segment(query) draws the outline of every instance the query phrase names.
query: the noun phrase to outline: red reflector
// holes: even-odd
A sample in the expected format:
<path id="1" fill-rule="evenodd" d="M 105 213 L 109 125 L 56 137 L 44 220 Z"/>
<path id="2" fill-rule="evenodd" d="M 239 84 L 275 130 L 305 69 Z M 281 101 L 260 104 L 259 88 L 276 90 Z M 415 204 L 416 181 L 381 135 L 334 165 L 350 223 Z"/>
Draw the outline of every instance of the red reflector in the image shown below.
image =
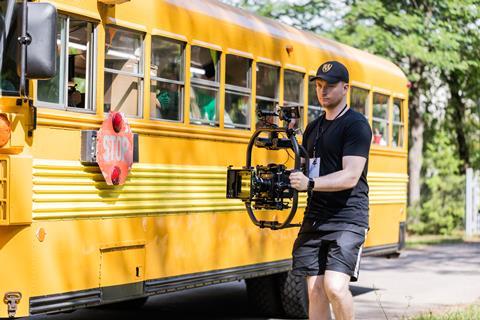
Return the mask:
<path id="1" fill-rule="evenodd" d="M 123 126 L 123 119 L 121 114 L 119 113 L 115 113 L 112 118 L 112 125 L 115 132 L 118 133 L 120 132 Z"/>
<path id="2" fill-rule="evenodd" d="M 120 178 L 121 170 L 118 166 L 115 166 L 112 171 L 111 176 L 111 180 L 113 185 L 118 185 L 119 183 Z"/>
<path id="3" fill-rule="evenodd" d="M 6 145 L 10 139 L 11 133 L 11 124 L 6 114 L 0 114 L 0 147 L 2 147 Z"/>

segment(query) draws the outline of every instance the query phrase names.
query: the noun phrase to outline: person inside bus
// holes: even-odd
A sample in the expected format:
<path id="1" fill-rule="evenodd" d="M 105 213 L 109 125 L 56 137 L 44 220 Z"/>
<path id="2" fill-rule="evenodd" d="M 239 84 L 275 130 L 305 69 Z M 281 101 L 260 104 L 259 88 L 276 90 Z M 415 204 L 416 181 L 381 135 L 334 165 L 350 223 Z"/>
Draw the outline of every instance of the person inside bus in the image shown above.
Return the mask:
<path id="1" fill-rule="evenodd" d="M 374 128 L 373 143 L 376 144 L 383 146 L 386 146 L 387 144 L 384 138 L 383 137 L 382 133 L 380 132 L 379 128 L 375 127 Z"/>
<path id="2" fill-rule="evenodd" d="M 198 119 L 210 121 L 216 121 L 216 94 L 211 95 L 212 91 L 210 90 L 206 90 L 199 88 L 192 87 L 191 94 L 191 109 L 192 115 L 194 119 Z M 205 71 L 204 80 L 215 81 L 216 70 L 215 69 L 215 65 L 213 61 L 201 67 Z"/>
<path id="3" fill-rule="evenodd" d="M 175 120 L 180 120 L 179 111 L 180 106 L 179 101 L 179 87 L 177 84 L 169 82 L 157 82 L 161 85 L 158 85 L 155 91 L 154 99 L 156 110 L 155 117 L 160 119 Z M 161 74 L 164 78 L 170 79 L 174 79 L 178 73 L 176 64 L 172 64 L 164 69 Z"/>
<path id="4" fill-rule="evenodd" d="M 357 281 L 361 253 L 368 227 L 368 210 L 369 206 L 367 177 L 368 158 L 372 136 L 370 125 L 363 115 L 348 107 L 346 97 L 349 87 L 349 73 L 344 65 L 336 61 L 327 61 L 320 66 L 315 77 L 317 97 L 325 112 L 307 126 L 302 143 L 309 154 L 310 162 L 308 176 L 301 172 L 290 173 L 291 186 L 299 191 L 308 191 L 308 202 L 303 222 L 293 248 L 293 275 L 306 276 L 309 293 L 309 320 L 330 319 L 330 302 L 336 319 L 354 319 L 353 299 L 349 289 L 349 281 Z"/>

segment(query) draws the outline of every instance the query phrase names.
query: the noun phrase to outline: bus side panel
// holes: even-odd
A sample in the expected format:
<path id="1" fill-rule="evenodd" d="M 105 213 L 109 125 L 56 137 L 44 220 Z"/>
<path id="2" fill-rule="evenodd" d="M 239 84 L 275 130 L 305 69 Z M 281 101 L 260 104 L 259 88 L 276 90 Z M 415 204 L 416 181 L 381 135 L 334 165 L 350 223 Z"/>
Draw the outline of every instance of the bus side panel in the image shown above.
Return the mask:
<path id="1" fill-rule="evenodd" d="M 292 240 L 298 230 L 290 229 L 280 231 L 260 230 L 251 224 L 246 214 L 242 212 L 220 213 L 206 213 L 195 214 L 169 214 L 151 217 L 139 217 L 108 219 L 88 219 L 64 221 L 44 221 L 35 223 L 35 228 L 44 228 L 46 235 L 44 242 L 34 241 L 35 260 L 37 261 L 32 295 L 37 296 L 96 288 L 102 285 L 108 286 L 131 283 L 141 280 L 156 279 L 178 275 L 182 275 L 287 259 L 291 257 Z M 143 251 L 145 249 L 145 277 L 141 271 L 137 277 L 137 267 L 142 267 Z M 127 251 L 132 248 L 129 254 L 118 254 L 114 252 Z"/>
<path id="2" fill-rule="evenodd" d="M 4 297 L 7 292 L 21 292 L 22 298 L 17 306 L 16 317 L 29 315 L 29 299 L 32 280 L 32 271 L 35 266 L 32 260 L 32 248 L 33 234 L 34 230 L 30 227 L 20 226 L 2 226 L 0 229 L 0 260 L 1 264 L 0 285 L 0 297 L 2 301 L 0 309 L 0 318 L 8 318 L 7 305 L 3 301 Z"/>

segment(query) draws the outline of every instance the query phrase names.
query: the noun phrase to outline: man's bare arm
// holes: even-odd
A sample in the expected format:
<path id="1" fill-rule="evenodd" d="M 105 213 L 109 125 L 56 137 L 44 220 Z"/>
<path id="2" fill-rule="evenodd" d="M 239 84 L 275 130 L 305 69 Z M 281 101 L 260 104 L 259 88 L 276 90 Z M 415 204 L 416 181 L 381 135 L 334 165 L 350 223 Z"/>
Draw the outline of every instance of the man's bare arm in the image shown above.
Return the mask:
<path id="1" fill-rule="evenodd" d="M 364 168 L 366 162 L 366 158 L 359 156 L 346 156 L 342 158 L 342 165 L 343 169 L 328 175 L 320 177 L 314 179 L 315 183 L 314 191 L 333 192 L 350 189 L 356 186 Z M 295 172 L 290 175 L 291 186 L 299 191 L 303 191 L 307 190 L 308 182 L 308 178 L 302 172 Z"/>

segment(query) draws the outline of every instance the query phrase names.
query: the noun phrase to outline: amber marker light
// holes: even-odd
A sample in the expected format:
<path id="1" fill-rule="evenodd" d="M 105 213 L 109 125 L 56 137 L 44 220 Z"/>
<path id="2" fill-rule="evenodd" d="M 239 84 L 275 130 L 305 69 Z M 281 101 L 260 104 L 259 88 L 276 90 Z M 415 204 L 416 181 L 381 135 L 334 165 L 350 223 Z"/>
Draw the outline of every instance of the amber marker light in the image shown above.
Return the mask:
<path id="1" fill-rule="evenodd" d="M 37 228 L 36 235 L 37 239 L 41 242 L 43 242 L 45 239 L 47 233 L 46 232 L 44 228 L 39 228 L 38 230 Z"/>
<path id="2" fill-rule="evenodd" d="M 11 124 L 6 114 L 0 114 L 0 147 L 2 147 L 6 145 L 10 138 L 11 134 Z"/>

